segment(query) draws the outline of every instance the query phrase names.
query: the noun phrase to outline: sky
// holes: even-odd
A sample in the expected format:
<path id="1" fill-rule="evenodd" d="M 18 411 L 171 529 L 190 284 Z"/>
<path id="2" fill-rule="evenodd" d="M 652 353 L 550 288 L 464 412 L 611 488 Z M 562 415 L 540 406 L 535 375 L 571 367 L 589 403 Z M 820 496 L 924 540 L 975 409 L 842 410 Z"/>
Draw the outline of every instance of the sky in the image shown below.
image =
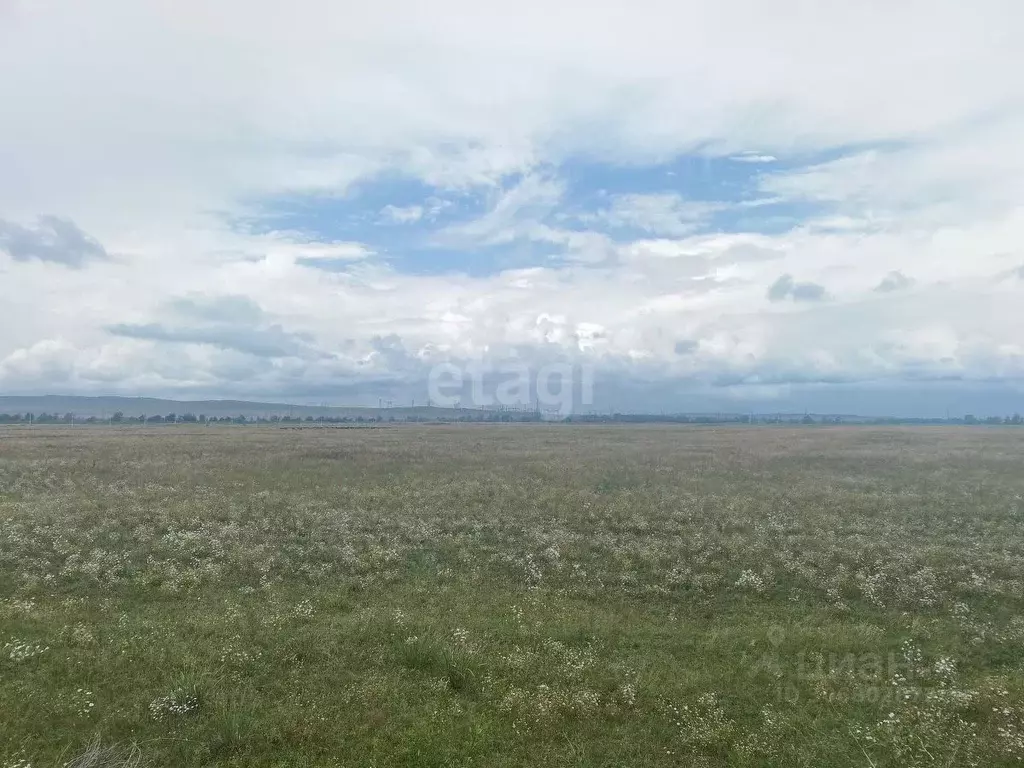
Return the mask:
<path id="1" fill-rule="evenodd" d="M 424 400 L 437 367 L 570 366 L 593 373 L 593 410 L 792 410 L 917 415 L 1024 412 L 1024 74 L 1024 6 L 1014 0 L 813 2 L 806 0 L 539 2 L 256 0 L 0 0 L 0 394 L 111 394 L 349 404 Z"/>

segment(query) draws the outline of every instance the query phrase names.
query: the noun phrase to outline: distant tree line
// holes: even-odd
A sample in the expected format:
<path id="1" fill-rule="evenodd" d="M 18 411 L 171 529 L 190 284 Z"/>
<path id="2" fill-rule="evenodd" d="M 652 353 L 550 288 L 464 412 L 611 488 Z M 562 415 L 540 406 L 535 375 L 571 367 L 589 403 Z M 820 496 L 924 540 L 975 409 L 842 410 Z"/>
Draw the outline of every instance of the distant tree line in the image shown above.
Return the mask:
<path id="1" fill-rule="evenodd" d="M 542 416 L 536 412 L 499 412 L 463 410 L 455 417 L 441 417 L 412 415 L 396 417 L 392 415 L 322 416 L 263 415 L 211 416 L 189 413 L 179 414 L 126 416 L 121 410 L 108 416 L 82 416 L 71 413 L 35 413 L 0 414 L 0 424 L 206 424 L 333 424 L 392 423 L 400 421 L 407 422 L 466 421 L 508 422 L 540 421 Z"/>
<path id="2" fill-rule="evenodd" d="M 1011 416 L 979 418 L 969 414 L 961 418 L 876 418 L 835 415 L 782 414 L 633 414 L 612 413 L 608 414 L 594 414 L 572 415 L 564 421 L 579 423 L 669 423 L 692 424 L 833 424 L 944 425 L 1024 425 L 1024 418 L 1016 413 Z"/>
<path id="3" fill-rule="evenodd" d="M 499 411 L 462 409 L 455 415 L 404 415 L 397 417 L 389 415 L 325 416 L 262 415 L 210 416 L 189 413 L 179 414 L 125 416 L 120 410 L 108 416 L 77 416 L 72 413 L 35 413 L 0 414 L 0 424 L 233 424 L 288 424 L 292 425 L 333 424 L 371 424 L 403 422 L 415 423 L 502 422 L 539 422 L 545 420 L 540 411 Z M 743 414 L 611 414 L 574 414 L 560 421 L 571 423 L 596 424 L 605 423 L 749 424 L 846 424 L 931 425 L 1024 425 L 1024 418 L 1018 413 L 1003 417 L 996 416 L 981 418 L 969 414 L 961 418 L 939 419 L 913 418 L 870 418 L 847 416 L 776 414 L 763 415 Z"/>
<path id="4" fill-rule="evenodd" d="M 975 416 L 969 414 L 964 417 L 963 422 L 966 424 L 991 424 L 996 425 L 1001 424 L 1016 425 L 1020 425 L 1024 424 L 1024 419 L 1020 414 L 1016 413 L 1011 416 L 1001 418 L 996 416 L 983 419 L 976 418 Z"/>

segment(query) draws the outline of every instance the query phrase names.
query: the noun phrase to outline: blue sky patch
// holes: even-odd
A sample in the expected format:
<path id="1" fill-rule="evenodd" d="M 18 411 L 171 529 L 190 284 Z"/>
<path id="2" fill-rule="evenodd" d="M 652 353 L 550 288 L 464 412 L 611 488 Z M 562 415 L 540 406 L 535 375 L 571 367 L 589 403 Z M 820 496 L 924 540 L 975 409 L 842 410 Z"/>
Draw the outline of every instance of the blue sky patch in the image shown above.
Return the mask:
<path id="1" fill-rule="evenodd" d="M 529 178 L 520 173 L 507 175 L 498 186 L 458 191 L 433 187 L 418 179 L 392 172 L 363 180 L 340 195 L 296 195 L 265 198 L 254 204 L 251 215 L 235 225 L 255 235 L 287 230 L 315 242 L 355 241 L 366 244 L 379 259 L 402 273 L 425 275 L 455 272 L 483 276 L 510 269 L 559 264 L 567 257 L 565 244 L 537 232 L 547 230 L 604 234 L 617 243 L 650 237 L 681 237 L 699 234 L 749 232 L 779 235 L 829 211 L 820 203 L 774 199 L 760 186 L 767 176 L 799 170 L 862 151 L 867 147 L 849 147 L 797 158 L 777 158 L 753 152 L 721 157 L 690 154 L 654 165 L 617 165 L 572 158 L 558 166 L 535 169 L 532 176 L 548 182 L 544 198 L 517 200 L 498 217 L 502 198 Z M 666 227 L 645 214 L 622 209 L 637 202 L 637 196 L 661 196 L 681 202 L 680 224 Z M 349 268 L 349 261 L 327 262 L 311 259 L 304 265 L 336 272 Z M 496 215 L 495 232 L 472 226 L 490 214 Z M 552 186 L 561 192 L 552 200 Z"/>

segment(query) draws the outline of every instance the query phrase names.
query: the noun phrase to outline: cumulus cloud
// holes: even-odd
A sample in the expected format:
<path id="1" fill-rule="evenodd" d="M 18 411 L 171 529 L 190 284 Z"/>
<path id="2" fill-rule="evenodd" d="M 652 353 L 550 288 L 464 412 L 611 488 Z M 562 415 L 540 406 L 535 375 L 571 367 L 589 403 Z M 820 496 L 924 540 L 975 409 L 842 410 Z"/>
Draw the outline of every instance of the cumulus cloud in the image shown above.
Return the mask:
<path id="1" fill-rule="evenodd" d="M 814 302 L 823 300 L 828 296 L 824 286 L 811 282 L 796 282 L 790 274 L 783 274 L 769 288 L 766 295 L 771 302 L 779 302 L 788 299 L 798 302 Z"/>
<path id="2" fill-rule="evenodd" d="M 35 226 L 24 226 L 0 219 L 0 251 L 5 251 L 16 261 L 36 260 L 55 263 L 74 268 L 80 268 L 90 261 L 108 259 L 107 252 L 99 242 L 84 232 L 71 220 L 57 216 L 45 215 L 39 217 Z"/>
<path id="3" fill-rule="evenodd" d="M 171 324 L 160 322 L 111 324 L 105 329 L 112 335 L 139 340 L 170 343 L 207 345 L 226 350 L 231 350 L 258 357 L 273 358 L 293 357 L 302 358 L 315 358 L 324 355 L 313 346 L 310 334 L 285 331 L 280 324 L 270 322 L 266 313 L 252 300 L 243 296 L 200 297 L 177 298 L 166 305 L 165 312 L 178 322 Z"/>
<path id="4" fill-rule="evenodd" d="M 885 293 L 903 290 L 912 286 L 914 281 L 901 272 L 897 270 L 888 273 L 874 289 L 876 292 Z"/>

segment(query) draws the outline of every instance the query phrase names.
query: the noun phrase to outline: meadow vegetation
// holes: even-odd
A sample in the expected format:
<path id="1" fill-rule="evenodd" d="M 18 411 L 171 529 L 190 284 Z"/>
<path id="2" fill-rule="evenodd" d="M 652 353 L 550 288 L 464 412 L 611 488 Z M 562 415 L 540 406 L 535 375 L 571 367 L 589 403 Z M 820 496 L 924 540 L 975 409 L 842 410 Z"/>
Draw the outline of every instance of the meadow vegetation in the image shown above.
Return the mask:
<path id="1" fill-rule="evenodd" d="M 1012 428 L 574 426 L 538 425 L 399 425 L 374 429 L 16 427 L 0 429 L 0 768 L 55 766 L 481 766 L 999 766 L 1024 762 L 1024 433 Z"/>

